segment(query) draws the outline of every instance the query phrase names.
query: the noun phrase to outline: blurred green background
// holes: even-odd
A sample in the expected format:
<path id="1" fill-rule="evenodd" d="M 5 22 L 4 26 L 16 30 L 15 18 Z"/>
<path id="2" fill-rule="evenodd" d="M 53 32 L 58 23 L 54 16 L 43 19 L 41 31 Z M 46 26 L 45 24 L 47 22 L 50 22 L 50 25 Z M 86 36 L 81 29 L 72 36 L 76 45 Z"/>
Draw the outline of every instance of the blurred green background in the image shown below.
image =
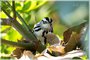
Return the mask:
<path id="1" fill-rule="evenodd" d="M 63 39 L 63 32 L 69 28 L 80 24 L 88 20 L 89 20 L 89 2 L 87 1 L 49 1 L 43 0 L 39 1 L 33 0 L 35 1 L 24 0 L 26 1 L 15 1 L 15 8 L 16 10 L 22 17 L 31 30 L 33 29 L 34 24 L 35 24 L 41 20 L 45 17 L 51 17 L 53 20 L 53 25 L 54 33 L 59 36 L 62 41 Z M 20 40 L 24 39 L 22 35 L 17 31 L 16 30 L 16 29 L 9 25 L 2 25 L 1 27 L 0 25 L 1 30 L 0 28 L 1 35 L 0 38 L 7 39 L 5 40 L 10 40 L 16 42 L 19 40 Z M 15 49 L 15 47 L 11 47 L 4 44 L 1 44 L 0 49 L 1 52 L 0 55 L 9 54 Z M 11 17 L 13 12 L 12 13 L 11 9 L 7 8 L 10 6 L 6 6 L 3 2 L 5 1 L 1 1 L 1 6 L 2 6 L 10 13 Z M 0 13 L 1 14 L 0 18 L 8 18 L 5 13 L 1 10 Z M 18 22 L 24 26 L 22 22 L 17 18 Z M 11 5 L 11 1 L 7 1 L 10 3 Z M 89 38 L 85 39 L 88 40 L 88 39 Z M 86 35 L 88 36 L 87 33 Z M 1 19 L 0 21 L 1 23 Z"/>

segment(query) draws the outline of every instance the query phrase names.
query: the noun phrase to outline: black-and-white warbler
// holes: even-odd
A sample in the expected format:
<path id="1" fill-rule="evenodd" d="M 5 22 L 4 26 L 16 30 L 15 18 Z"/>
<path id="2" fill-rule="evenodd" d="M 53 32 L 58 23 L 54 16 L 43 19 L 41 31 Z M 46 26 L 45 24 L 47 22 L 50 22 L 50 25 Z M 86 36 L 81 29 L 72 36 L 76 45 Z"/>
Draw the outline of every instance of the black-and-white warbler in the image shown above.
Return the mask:
<path id="1" fill-rule="evenodd" d="M 52 19 L 48 17 L 45 17 L 45 18 L 36 24 L 34 26 L 33 31 L 38 40 L 40 40 L 42 44 L 45 44 L 45 39 L 46 39 L 45 35 L 49 32 L 51 32 L 52 34 L 53 30 L 52 23 Z"/>

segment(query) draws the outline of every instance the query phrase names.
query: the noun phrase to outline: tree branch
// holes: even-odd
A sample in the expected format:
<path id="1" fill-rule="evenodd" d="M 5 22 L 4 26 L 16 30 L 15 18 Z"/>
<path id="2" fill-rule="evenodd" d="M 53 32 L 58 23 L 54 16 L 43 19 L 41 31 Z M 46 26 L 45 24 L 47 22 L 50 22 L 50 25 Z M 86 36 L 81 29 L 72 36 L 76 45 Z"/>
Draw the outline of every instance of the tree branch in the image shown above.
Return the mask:
<path id="1" fill-rule="evenodd" d="M 5 44 L 16 47 L 22 48 L 30 50 L 34 51 L 32 50 L 38 50 L 36 51 L 41 52 L 47 47 L 44 46 L 40 43 L 37 45 L 31 42 L 30 43 L 20 42 L 13 42 L 8 40 L 2 39 L 1 38 L 1 43 L 4 44 Z"/>
<path id="2" fill-rule="evenodd" d="M 34 44 L 36 40 L 37 41 L 37 39 L 35 39 L 33 35 L 31 35 L 33 34 L 29 32 L 20 25 L 17 20 L 10 21 L 12 20 L 10 18 L 6 19 L 2 18 L 1 21 L 2 21 L 1 24 L 5 24 L 12 25 L 17 31 L 23 35 L 23 37 L 24 37 L 28 40 L 30 41 L 31 40 L 32 42 L 34 39 Z M 30 40 L 29 40 L 29 39 L 30 39 Z"/>
<path id="3" fill-rule="evenodd" d="M 14 11 L 16 15 L 24 25 L 25 27 L 28 31 L 28 32 L 32 33 L 35 38 L 36 39 L 37 39 L 35 35 L 33 33 L 29 27 L 25 22 L 24 20 L 17 11 Z M 7 5 L 10 6 L 10 7 L 15 9 L 13 6 L 12 7 L 8 1 L 6 1 Z"/>
<path id="4" fill-rule="evenodd" d="M 28 40 L 29 42 L 32 42 L 32 45 L 35 45 L 27 48 L 31 48 L 33 47 L 38 49 L 36 49 L 38 52 L 42 52 L 46 47 L 45 46 L 41 44 L 41 42 L 38 42 L 38 40 L 35 37 L 32 32 L 27 30 L 27 29 L 26 29 L 16 20 L 13 19 L 9 14 L 9 13 L 7 13 L 7 11 L 5 11 L 5 9 L 2 8 L 3 11 L 9 17 L 9 20 L 8 20 L 11 24 L 18 32 L 21 33 L 23 37 L 25 37 L 26 40 Z M 18 13 L 19 17 L 23 21 L 24 21 L 23 18 Z M 6 43 L 6 44 L 9 44 L 9 43 Z M 12 45 L 12 44 L 10 43 Z M 10 7 L 10 6 L 9 6 Z M 16 13 L 17 13 L 17 12 Z M 16 14 L 17 15 L 17 14 Z M 5 42 L 4 42 L 5 43 Z M 14 44 L 15 45 L 15 44 Z M 17 46 L 18 46 L 18 45 Z"/>
<path id="5" fill-rule="evenodd" d="M 6 12 L 4 8 L 3 10 L 3 7 L 1 7 L 1 11 L 2 9 L 4 13 L 10 18 L 13 18 L 9 15 L 10 14 Z"/>
<path id="6" fill-rule="evenodd" d="M 16 16 L 15 5 L 15 1 L 12 1 L 12 9 L 13 13 L 13 17 L 16 21 Z"/>
<path id="7" fill-rule="evenodd" d="M 16 47 L 27 49 L 33 50 L 37 50 L 35 48 L 35 46 L 32 42 L 28 43 L 20 42 L 13 42 L 9 40 L 1 39 L 1 43 L 5 44 Z"/>
<path id="8" fill-rule="evenodd" d="M 11 19 L 1 18 L 1 25 L 11 25 L 11 22 L 9 20 Z"/>
<path id="9" fill-rule="evenodd" d="M 37 42 L 37 40 L 33 34 L 31 34 L 33 33 L 28 31 L 21 25 L 20 24 L 17 20 L 14 20 L 2 7 L 3 12 L 9 17 L 9 21 L 12 22 L 12 26 L 23 35 L 24 38 L 25 36 L 26 40 L 30 40 L 29 39 L 33 41 L 34 41 L 34 44 L 36 40 Z"/>

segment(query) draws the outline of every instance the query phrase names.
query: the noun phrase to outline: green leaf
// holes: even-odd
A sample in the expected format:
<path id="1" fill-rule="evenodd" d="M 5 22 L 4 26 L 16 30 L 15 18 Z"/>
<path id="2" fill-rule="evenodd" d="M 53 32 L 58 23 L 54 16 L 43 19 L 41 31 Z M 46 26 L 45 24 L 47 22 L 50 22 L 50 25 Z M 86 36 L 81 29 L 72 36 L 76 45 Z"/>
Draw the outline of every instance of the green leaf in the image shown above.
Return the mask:
<path id="1" fill-rule="evenodd" d="M 17 7 L 22 5 L 19 3 L 15 3 L 16 8 Z"/>
<path id="2" fill-rule="evenodd" d="M 23 7 L 22 10 L 23 12 L 27 12 L 25 11 L 27 10 L 30 8 L 31 2 L 32 1 L 27 1 L 29 2 L 25 2 Z"/>
<path id="3" fill-rule="evenodd" d="M 28 14 L 24 13 L 23 16 L 24 19 L 27 24 L 29 24 L 29 23 L 31 16 L 32 15 Z"/>
<path id="4" fill-rule="evenodd" d="M 7 45 L 1 44 L 1 53 L 6 53 L 7 54 L 8 53 L 7 48 L 9 47 Z"/>
<path id="5" fill-rule="evenodd" d="M 20 3 L 15 3 L 15 7 L 16 11 L 17 11 L 21 12 L 22 8 Z"/>
<path id="6" fill-rule="evenodd" d="M 9 14 L 11 11 L 10 7 L 9 9 L 7 3 L 3 1 L 1 3 L 1 7 L 5 8 L 5 9 Z"/>
<path id="7" fill-rule="evenodd" d="M 9 28 L 10 28 L 10 26 L 6 26 L 2 25 L 1 28 L 0 32 L 1 32 Z"/>
<path id="8" fill-rule="evenodd" d="M 11 40 L 16 41 L 21 39 L 22 37 L 22 35 L 13 28 L 9 29 L 11 30 L 8 30 L 7 34 L 1 38 L 3 38 L 9 40 Z"/>

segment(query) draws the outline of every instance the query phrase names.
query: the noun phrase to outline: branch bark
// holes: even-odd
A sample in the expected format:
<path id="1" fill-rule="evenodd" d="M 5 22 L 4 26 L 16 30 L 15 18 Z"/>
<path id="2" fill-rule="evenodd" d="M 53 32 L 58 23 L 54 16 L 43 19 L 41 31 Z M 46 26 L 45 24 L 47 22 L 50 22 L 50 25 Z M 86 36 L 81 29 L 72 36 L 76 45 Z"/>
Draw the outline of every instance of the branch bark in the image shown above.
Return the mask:
<path id="1" fill-rule="evenodd" d="M 21 16 L 16 10 L 15 12 L 15 2 L 13 2 L 13 6 L 12 7 L 8 1 L 6 1 L 7 5 L 11 8 L 14 8 L 12 9 L 15 17 L 15 15 L 16 15 L 24 25 L 27 30 L 31 32 L 31 28 L 30 30 L 27 24 L 26 24 L 24 20 Z"/>
<path id="2" fill-rule="evenodd" d="M 15 5 L 15 1 L 12 1 L 12 9 L 13 13 L 13 17 L 16 21 L 16 16 Z"/>
<path id="3" fill-rule="evenodd" d="M 1 18 L 1 25 L 11 25 L 11 22 L 9 20 L 11 19 Z"/>
<path id="4" fill-rule="evenodd" d="M 35 47 L 33 43 L 32 42 L 28 43 L 20 42 L 13 42 L 8 40 L 2 39 L 1 38 L 1 43 L 4 44 L 5 44 L 16 47 L 27 49 L 31 49 L 29 50 L 34 49 L 36 49 L 33 47 Z"/>
<path id="5" fill-rule="evenodd" d="M 41 52 L 47 47 L 43 46 L 39 41 L 38 45 L 35 44 L 31 42 L 26 43 L 24 42 L 13 42 L 8 40 L 2 39 L 1 38 L 1 43 L 4 44 L 6 44 L 12 46 L 21 48 L 26 49 L 33 51 L 38 50 L 36 51 Z"/>

